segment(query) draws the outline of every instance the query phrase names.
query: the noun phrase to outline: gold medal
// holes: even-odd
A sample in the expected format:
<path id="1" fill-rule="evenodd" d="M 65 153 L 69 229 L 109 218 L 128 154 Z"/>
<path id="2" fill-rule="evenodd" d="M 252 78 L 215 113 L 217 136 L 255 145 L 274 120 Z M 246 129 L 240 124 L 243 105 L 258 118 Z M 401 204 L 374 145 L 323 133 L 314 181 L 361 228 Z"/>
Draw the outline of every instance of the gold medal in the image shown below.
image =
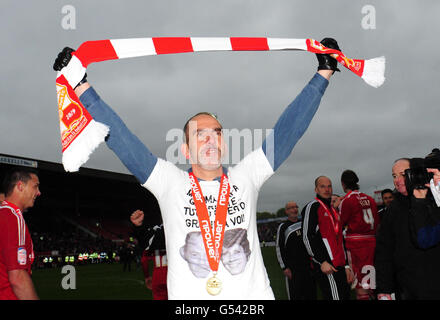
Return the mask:
<path id="1" fill-rule="evenodd" d="M 206 285 L 207 292 L 212 295 L 216 295 L 220 293 L 222 289 L 222 283 L 216 276 L 216 274 L 214 274 L 213 277 L 209 278 Z"/>

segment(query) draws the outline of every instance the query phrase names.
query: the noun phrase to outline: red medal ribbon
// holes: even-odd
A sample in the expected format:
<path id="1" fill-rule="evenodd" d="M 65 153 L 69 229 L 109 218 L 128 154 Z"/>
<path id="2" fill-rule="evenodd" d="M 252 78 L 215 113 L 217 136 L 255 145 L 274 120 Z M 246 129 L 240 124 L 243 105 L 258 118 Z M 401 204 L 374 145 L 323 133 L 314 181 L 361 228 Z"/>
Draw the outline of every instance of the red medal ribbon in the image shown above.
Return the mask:
<path id="1" fill-rule="evenodd" d="M 339 226 L 339 222 L 340 218 L 338 212 L 332 207 L 331 206 L 329 211 L 327 207 L 320 199 L 316 198 L 315 198 L 320 204 L 328 214 L 328 216 L 329 216 L 335 232 L 335 233 L 338 238 Z"/>
<path id="2" fill-rule="evenodd" d="M 214 224 L 214 231 L 211 227 L 209 215 L 203 194 L 197 179 L 193 173 L 189 171 L 189 177 L 191 185 L 193 199 L 196 207 L 196 211 L 208 260 L 211 269 L 214 273 L 218 270 L 222 249 L 224 232 L 228 206 L 230 186 L 227 176 L 223 174 L 221 179 Z"/>

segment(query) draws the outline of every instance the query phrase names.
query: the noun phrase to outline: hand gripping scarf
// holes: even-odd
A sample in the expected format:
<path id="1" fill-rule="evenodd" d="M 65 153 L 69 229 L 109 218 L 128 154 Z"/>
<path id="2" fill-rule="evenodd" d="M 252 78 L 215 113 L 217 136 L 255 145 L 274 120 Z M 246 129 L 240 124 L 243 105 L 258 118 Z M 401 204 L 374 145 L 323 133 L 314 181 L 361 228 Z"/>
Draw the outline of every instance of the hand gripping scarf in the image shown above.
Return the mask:
<path id="1" fill-rule="evenodd" d="M 311 39 L 265 38 L 233 37 L 229 38 L 181 37 L 158 37 L 152 38 L 117 39 L 90 41 L 85 42 L 72 54 L 72 58 L 67 66 L 57 73 L 56 83 L 62 146 L 62 161 L 65 171 L 76 172 L 88 159 L 90 155 L 105 138 L 108 133 L 109 128 L 105 125 L 94 120 L 81 103 L 72 89 L 81 81 L 85 74 L 87 66 L 91 63 L 118 59 L 152 55 L 210 51 L 260 51 L 283 50 L 299 50 L 322 54 L 330 54 L 342 65 L 360 77 L 368 84 L 377 88 L 384 83 L 385 57 L 381 57 L 368 60 L 354 59 L 347 58 L 341 51 L 325 47 L 318 41 Z"/>

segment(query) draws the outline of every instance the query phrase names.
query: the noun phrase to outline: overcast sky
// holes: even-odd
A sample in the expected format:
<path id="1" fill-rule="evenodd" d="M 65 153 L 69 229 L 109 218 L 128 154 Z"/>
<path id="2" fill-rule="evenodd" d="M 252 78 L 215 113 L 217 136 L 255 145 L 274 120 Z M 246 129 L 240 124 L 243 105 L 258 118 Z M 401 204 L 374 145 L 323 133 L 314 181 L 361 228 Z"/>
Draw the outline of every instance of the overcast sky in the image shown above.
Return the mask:
<path id="1" fill-rule="evenodd" d="M 317 113 L 305 134 L 295 147 L 292 154 L 261 190 L 257 210 L 274 212 L 290 200 L 296 200 L 301 207 L 314 197 L 314 179 L 319 175 L 326 175 L 332 179 L 335 192 L 342 194 L 340 175 L 344 169 L 353 169 L 359 175 L 361 191 L 373 195 L 374 190 L 392 186 L 391 167 L 394 160 L 401 157 L 423 157 L 439 144 L 439 45 L 438 41 L 440 2 L 433 0 L 358 1 L 231 0 L 223 1 L 192 0 L 128 1 L 20 1 L 2 0 L 0 4 L 1 66 L 0 153 L 61 163 L 61 150 L 53 62 L 58 52 L 65 46 L 76 48 L 84 41 L 104 39 L 167 36 L 219 37 L 242 36 L 285 38 L 312 38 L 319 40 L 327 36 L 336 38 L 347 57 L 368 59 L 384 55 L 386 59 L 385 84 L 379 88 L 373 88 L 345 68 L 332 78 Z M 216 112 L 225 128 L 270 130 L 283 111 L 315 73 L 317 62 L 313 53 L 295 52 L 220 52 L 153 56 L 92 64 L 88 70 L 88 79 L 102 97 L 123 119 L 131 130 L 160 158 L 174 142 L 165 140 L 170 129 L 181 128 L 188 117 L 200 111 Z M 92 155 L 85 167 L 129 173 L 104 143 Z M 74 29 L 66 29 L 66 15 L 73 11 L 63 13 L 63 8 L 75 9 Z"/>

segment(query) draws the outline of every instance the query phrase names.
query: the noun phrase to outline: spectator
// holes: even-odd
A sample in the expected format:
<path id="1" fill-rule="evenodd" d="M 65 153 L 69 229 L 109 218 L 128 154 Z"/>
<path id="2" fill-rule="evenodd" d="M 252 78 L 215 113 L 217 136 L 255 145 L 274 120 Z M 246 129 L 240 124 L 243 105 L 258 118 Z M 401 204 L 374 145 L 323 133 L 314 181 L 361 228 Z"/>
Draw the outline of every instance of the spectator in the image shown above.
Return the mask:
<path id="1" fill-rule="evenodd" d="M 382 208 L 379 209 L 378 212 L 380 219 L 383 219 L 383 217 L 386 213 L 391 203 L 394 199 L 394 195 L 392 190 L 387 188 L 381 191 L 381 196 L 383 204 L 382 203 Z"/>
<path id="2" fill-rule="evenodd" d="M 383 205 L 387 208 L 389 207 L 391 203 L 394 199 L 394 196 L 392 190 L 387 188 L 388 189 L 383 189 L 381 192 L 381 196 L 383 203 Z"/>

